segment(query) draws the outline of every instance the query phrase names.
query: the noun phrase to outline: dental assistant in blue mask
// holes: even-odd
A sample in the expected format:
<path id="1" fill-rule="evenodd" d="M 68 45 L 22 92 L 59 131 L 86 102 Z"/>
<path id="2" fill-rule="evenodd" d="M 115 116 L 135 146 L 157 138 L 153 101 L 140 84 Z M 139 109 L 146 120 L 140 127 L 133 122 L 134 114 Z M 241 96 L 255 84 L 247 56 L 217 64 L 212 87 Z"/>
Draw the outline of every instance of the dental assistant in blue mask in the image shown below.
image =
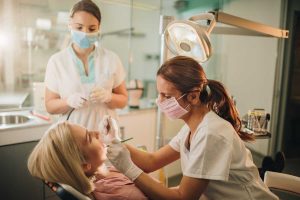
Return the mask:
<path id="1" fill-rule="evenodd" d="M 155 152 L 149 152 L 141 151 L 130 145 L 124 145 L 117 139 L 113 140 L 107 150 L 107 157 L 116 168 L 132 180 L 150 199 L 161 200 L 195 200 L 201 198 L 213 200 L 273 200 L 278 199 L 261 180 L 257 168 L 253 162 L 251 153 L 243 143 L 254 140 L 253 136 L 241 131 L 241 121 L 233 102 L 222 83 L 207 78 L 201 65 L 190 57 L 178 56 L 165 62 L 159 69 L 157 73 L 157 88 L 158 92 L 157 105 L 168 118 L 184 120 L 185 124 L 177 134 L 169 143 Z M 179 159 L 180 159 L 183 178 L 178 186 L 169 188 L 151 178 L 147 173 L 157 170 Z"/>
<path id="2" fill-rule="evenodd" d="M 49 59 L 46 71 L 45 80 L 46 89 L 45 94 L 45 103 L 47 111 L 51 114 L 62 114 L 64 119 L 72 112 L 68 120 L 83 126 L 90 130 L 97 130 L 99 123 L 104 115 L 110 115 L 117 118 L 115 109 L 125 107 L 127 103 L 127 92 L 125 84 L 125 70 L 118 56 L 113 52 L 107 49 L 103 48 L 99 40 L 101 25 L 101 14 L 97 5 L 92 0 L 81 0 L 74 5 L 70 12 L 70 18 L 68 27 L 70 31 L 71 43 L 68 47 L 55 54 Z"/>

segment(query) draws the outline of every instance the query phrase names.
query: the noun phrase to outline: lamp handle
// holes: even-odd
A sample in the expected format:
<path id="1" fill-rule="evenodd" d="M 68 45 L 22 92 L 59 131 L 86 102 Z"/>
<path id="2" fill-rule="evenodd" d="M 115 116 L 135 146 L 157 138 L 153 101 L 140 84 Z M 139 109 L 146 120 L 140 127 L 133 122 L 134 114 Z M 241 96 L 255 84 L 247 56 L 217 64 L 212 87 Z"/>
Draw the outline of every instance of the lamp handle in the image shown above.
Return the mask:
<path id="1" fill-rule="evenodd" d="M 209 35 L 212 30 L 214 27 L 216 23 L 216 20 L 214 15 L 210 13 L 201 13 L 203 14 L 196 15 L 189 18 L 189 20 L 193 21 L 204 20 L 209 20 L 211 21 L 209 26 L 208 27 L 206 31 L 208 35 Z"/>

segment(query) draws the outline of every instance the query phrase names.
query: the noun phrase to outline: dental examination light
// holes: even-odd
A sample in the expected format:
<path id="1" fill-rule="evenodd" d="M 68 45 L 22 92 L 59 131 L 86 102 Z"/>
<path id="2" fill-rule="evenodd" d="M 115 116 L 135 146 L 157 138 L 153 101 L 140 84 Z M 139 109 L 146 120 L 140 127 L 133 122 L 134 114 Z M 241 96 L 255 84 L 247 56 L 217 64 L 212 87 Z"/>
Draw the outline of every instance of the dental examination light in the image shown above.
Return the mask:
<path id="1" fill-rule="evenodd" d="M 281 38 L 288 38 L 288 30 L 283 30 L 276 28 L 263 24 L 245 19 L 225 13 L 218 11 L 212 11 L 212 12 L 196 15 L 191 17 L 187 20 L 174 20 L 165 25 L 164 34 L 164 44 L 170 52 L 174 55 L 179 55 L 188 56 L 193 58 L 199 62 L 202 63 L 208 60 L 212 53 L 212 49 L 209 37 L 210 33 L 225 34 L 247 35 L 258 36 L 265 36 Z M 225 26 L 219 27 L 215 26 L 217 21 L 231 26 Z M 205 20 L 208 25 L 204 26 L 200 22 Z"/>
<path id="2" fill-rule="evenodd" d="M 198 61 L 198 62 L 202 63 L 208 60 L 211 55 L 212 51 L 209 36 L 212 30 L 216 23 L 214 15 L 210 13 L 204 13 L 206 14 L 199 15 L 195 17 L 188 20 L 176 20 L 168 24 L 165 30 L 165 42 L 168 49 L 175 55 L 182 55 L 191 57 Z M 208 27 L 201 26 L 196 22 L 201 20 L 209 20 L 210 22 Z"/>

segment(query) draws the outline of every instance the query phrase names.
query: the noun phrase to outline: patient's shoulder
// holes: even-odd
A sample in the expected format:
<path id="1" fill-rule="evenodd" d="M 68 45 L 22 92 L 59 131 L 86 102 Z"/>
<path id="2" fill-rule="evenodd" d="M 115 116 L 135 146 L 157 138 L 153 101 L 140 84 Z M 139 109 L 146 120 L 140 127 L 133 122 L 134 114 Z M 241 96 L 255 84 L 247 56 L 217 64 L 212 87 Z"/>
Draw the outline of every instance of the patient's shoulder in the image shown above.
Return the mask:
<path id="1" fill-rule="evenodd" d="M 146 200 L 147 198 L 135 185 L 132 181 L 123 174 L 114 169 L 111 170 L 109 176 L 106 177 L 98 180 L 94 182 L 95 188 L 93 195 L 94 195 L 96 199 L 102 199 L 100 200 L 107 199 L 124 200 L 128 199 L 142 200 Z"/>

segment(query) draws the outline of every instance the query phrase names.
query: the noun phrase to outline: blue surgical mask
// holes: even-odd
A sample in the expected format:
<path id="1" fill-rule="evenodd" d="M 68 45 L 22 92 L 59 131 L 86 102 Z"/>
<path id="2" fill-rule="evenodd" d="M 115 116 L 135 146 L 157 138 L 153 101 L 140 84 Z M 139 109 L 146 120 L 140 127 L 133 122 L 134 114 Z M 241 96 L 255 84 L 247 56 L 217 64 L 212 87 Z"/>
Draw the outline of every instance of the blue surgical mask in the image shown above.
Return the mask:
<path id="1" fill-rule="evenodd" d="M 97 40 L 98 42 L 99 36 L 99 32 L 90 33 L 86 33 L 81 31 L 71 30 L 72 41 L 81 48 L 85 49 L 91 47 Z"/>

